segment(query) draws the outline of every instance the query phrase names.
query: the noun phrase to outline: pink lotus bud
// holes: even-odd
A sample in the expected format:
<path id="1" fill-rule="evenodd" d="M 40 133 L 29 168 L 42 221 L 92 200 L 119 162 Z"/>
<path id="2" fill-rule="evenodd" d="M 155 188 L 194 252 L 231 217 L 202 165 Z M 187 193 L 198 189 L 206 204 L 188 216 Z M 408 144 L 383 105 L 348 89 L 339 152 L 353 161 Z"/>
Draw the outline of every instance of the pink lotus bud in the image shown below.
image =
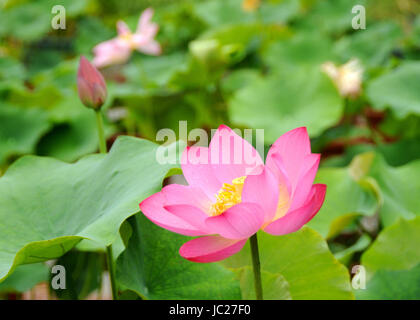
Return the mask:
<path id="1" fill-rule="evenodd" d="M 99 71 L 83 56 L 81 56 L 78 70 L 77 81 L 79 97 L 84 105 L 89 108 L 98 109 L 102 106 L 106 99 L 107 93 L 106 85 L 103 77 Z"/>

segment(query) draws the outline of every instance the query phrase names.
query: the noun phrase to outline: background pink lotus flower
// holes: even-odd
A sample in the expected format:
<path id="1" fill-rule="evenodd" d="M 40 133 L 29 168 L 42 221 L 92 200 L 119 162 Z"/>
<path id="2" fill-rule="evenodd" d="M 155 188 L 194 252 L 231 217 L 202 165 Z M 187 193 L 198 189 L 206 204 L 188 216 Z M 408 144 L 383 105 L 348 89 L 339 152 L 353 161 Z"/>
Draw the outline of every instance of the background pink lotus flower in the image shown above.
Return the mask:
<path id="1" fill-rule="evenodd" d="M 137 50 L 149 55 L 157 55 L 161 54 L 161 46 L 154 38 L 158 32 L 159 26 L 151 21 L 153 14 L 153 9 L 149 8 L 143 11 L 139 19 L 138 25 L 135 33 L 133 34 L 125 22 L 121 20 L 117 22 L 117 28 L 118 36 L 115 38 L 96 45 L 93 50 L 95 55 L 93 62 L 96 67 L 102 67 L 114 64 L 123 63 L 128 60 L 133 50 Z"/>
<path id="2" fill-rule="evenodd" d="M 101 73 L 83 56 L 81 56 L 78 69 L 77 80 L 78 91 L 79 97 L 84 105 L 89 108 L 98 109 L 102 106 L 106 99 L 107 93 L 106 85 L 103 77 Z"/>
<path id="3" fill-rule="evenodd" d="M 326 193 L 326 185 L 313 183 L 319 165 L 320 155 L 311 153 L 310 142 L 306 128 L 297 128 L 282 135 L 273 145 L 269 151 L 265 165 L 255 149 L 246 141 L 237 135 L 229 128 L 223 125 L 218 128 L 208 147 L 190 147 L 185 150 L 182 157 L 182 169 L 189 186 L 172 184 L 165 187 L 159 192 L 144 200 L 140 205 L 142 212 L 154 223 L 164 228 L 177 233 L 190 236 L 202 236 L 185 243 L 180 249 L 180 255 L 188 260 L 198 262 L 212 262 L 224 259 L 240 251 L 248 239 L 260 229 L 274 235 L 282 235 L 297 231 L 315 216 L 321 207 Z"/>

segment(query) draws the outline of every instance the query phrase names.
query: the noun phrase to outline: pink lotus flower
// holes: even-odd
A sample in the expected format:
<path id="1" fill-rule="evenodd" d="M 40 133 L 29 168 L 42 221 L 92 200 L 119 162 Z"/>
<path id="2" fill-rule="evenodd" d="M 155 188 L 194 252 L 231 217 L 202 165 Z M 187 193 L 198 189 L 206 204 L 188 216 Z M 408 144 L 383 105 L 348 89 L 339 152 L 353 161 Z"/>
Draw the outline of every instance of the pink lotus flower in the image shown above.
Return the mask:
<path id="1" fill-rule="evenodd" d="M 78 91 L 79 97 L 84 105 L 89 108 L 98 109 L 102 106 L 106 99 L 107 93 L 106 85 L 103 77 L 99 71 L 83 56 L 81 56 L 78 69 L 77 80 Z"/>
<path id="2" fill-rule="evenodd" d="M 188 186 L 172 184 L 165 187 L 159 192 L 142 201 L 139 208 L 152 222 L 170 231 L 189 236 L 203 236 L 186 242 L 180 249 L 180 256 L 195 262 L 212 262 L 224 259 L 240 251 L 248 239 L 260 229 L 272 235 L 282 235 L 295 232 L 314 217 L 321 207 L 326 193 L 326 185 L 313 183 L 319 165 L 320 155 L 311 153 L 309 138 L 305 127 L 295 129 L 284 134 L 274 143 L 269 151 L 265 165 L 255 149 L 246 141 L 237 135 L 229 128 L 223 125 L 218 128 L 208 147 L 190 147 L 184 150 L 181 164 Z"/>
<path id="3" fill-rule="evenodd" d="M 149 8 L 142 12 L 138 24 L 136 32 L 132 33 L 126 23 L 120 20 L 117 23 L 117 28 L 118 36 L 115 38 L 96 45 L 93 50 L 95 55 L 93 62 L 96 67 L 102 67 L 114 64 L 125 63 L 129 58 L 134 49 L 149 55 L 157 55 L 161 54 L 161 48 L 159 43 L 154 38 L 158 31 L 159 26 L 151 21 L 153 14 L 153 9 Z"/>

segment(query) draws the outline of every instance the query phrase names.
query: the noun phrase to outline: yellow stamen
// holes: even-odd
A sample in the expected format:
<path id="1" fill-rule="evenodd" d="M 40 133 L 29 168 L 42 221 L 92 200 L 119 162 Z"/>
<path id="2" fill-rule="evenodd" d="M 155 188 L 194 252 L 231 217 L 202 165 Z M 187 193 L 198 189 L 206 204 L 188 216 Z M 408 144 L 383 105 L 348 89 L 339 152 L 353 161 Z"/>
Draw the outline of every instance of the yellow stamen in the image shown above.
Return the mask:
<path id="1" fill-rule="evenodd" d="M 210 211 L 210 216 L 218 216 L 231 207 L 241 202 L 241 197 L 242 191 L 246 176 L 244 176 L 237 178 L 233 179 L 231 184 L 224 183 L 218 194 L 215 195 L 217 201 L 211 206 Z"/>
<path id="2" fill-rule="evenodd" d="M 136 43 L 134 42 L 134 38 L 132 33 L 131 32 L 127 32 L 119 36 L 121 40 L 125 41 L 131 48 L 131 49 L 135 49 L 136 47 Z"/>
<path id="3" fill-rule="evenodd" d="M 126 33 L 120 35 L 119 37 L 123 40 L 129 42 L 131 42 L 133 36 L 132 35 L 130 32 L 126 32 Z"/>

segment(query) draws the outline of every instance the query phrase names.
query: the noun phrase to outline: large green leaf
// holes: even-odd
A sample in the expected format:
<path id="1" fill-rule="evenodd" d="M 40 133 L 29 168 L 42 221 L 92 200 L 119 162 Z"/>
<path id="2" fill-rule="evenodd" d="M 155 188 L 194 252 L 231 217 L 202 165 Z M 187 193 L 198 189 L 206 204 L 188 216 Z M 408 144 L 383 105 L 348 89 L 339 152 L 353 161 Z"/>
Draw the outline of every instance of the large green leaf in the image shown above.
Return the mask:
<path id="1" fill-rule="evenodd" d="M 269 144 L 274 142 L 280 135 L 289 130 L 302 126 L 306 126 L 310 135 L 314 137 L 333 124 L 337 123 L 342 113 L 342 101 L 336 89 L 328 77 L 322 73 L 319 67 L 315 68 L 299 67 L 301 68 L 291 68 L 279 75 L 275 74 L 262 79 L 257 79 L 248 85 L 237 91 L 229 103 L 229 111 L 232 121 L 237 124 L 265 130 L 265 142 Z"/>
<path id="2" fill-rule="evenodd" d="M 337 261 L 329 250 L 327 244 L 319 234 L 308 227 L 305 227 L 294 233 L 282 236 L 275 237 L 262 232 L 258 233 L 258 240 L 260 252 L 260 258 L 262 270 L 270 273 L 282 275 L 289 284 L 289 289 L 292 299 L 352 299 L 353 295 L 350 289 L 350 279 L 346 268 Z M 248 243 L 241 251 L 224 262 L 228 267 L 237 268 L 244 266 L 251 265 L 250 247 Z"/>
<path id="3" fill-rule="evenodd" d="M 383 230 L 375 241 L 371 246 L 362 256 L 361 262 L 368 272 L 367 277 L 366 289 L 362 290 L 356 290 L 355 292 L 357 299 L 420 299 L 420 252 L 417 247 L 420 242 L 420 217 L 410 220 L 401 219 L 391 226 Z"/>
<path id="4" fill-rule="evenodd" d="M 372 153 L 367 153 L 360 157 L 364 168 L 360 170 L 361 176 L 366 176 L 369 180 L 373 179 L 378 187 L 381 196 L 382 206 L 380 209 L 380 217 L 382 222 L 386 227 L 392 224 L 400 217 L 410 219 L 420 215 L 418 200 L 413 194 L 414 190 L 420 190 L 420 159 L 396 168 L 389 166 L 385 161 L 381 155 Z"/>
<path id="5" fill-rule="evenodd" d="M 330 238 L 335 236 L 345 227 L 359 215 L 373 215 L 378 208 L 378 202 L 375 193 L 376 189 L 372 185 L 369 180 L 361 179 L 354 174 L 354 171 L 359 169 L 359 163 L 357 156 L 349 167 L 339 168 L 321 168 L 317 173 L 316 182 L 327 184 L 327 194 L 323 205 L 318 213 L 308 225 L 321 233 L 325 237 Z"/>
<path id="6" fill-rule="evenodd" d="M 386 108 L 390 108 L 394 112 L 397 117 L 402 118 L 410 114 L 420 114 L 420 62 L 405 62 L 395 70 L 389 73 L 387 73 L 371 81 L 367 89 L 367 94 L 372 103 L 373 107 L 382 110 Z"/>
<path id="7" fill-rule="evenodd" d="M 184 52 L 178 52 L 170 55 L 164 55 L 157 57 L 141 57 L 136 64 L 129 65 L 125 67 L 126 73 L 129 77 L 129 81 L 132 82 L 139 78 L 139 73 L 142 81 L 144 82 L 143 87 L 154 87 L 158 86 L 162 87 L 166 87 L 174 77 L 178 73 L 186 70 L 188 61 Z M 136 92 L 139 88 L 135 88 Z"/>
<path id="8" fill-rule="evenodd" d="M 8 278 L 0 284 L 0 292 L 24 292 L 32 288 L 39 283 L 48 281 L 50 273 L 47 265 L 42 263 L 38 263 L 36 264 L 24 265 L 17 267 L 14 273 Z"/>
<path id="9" fill-rule="evenodd" d="M 73 164 L 65 163 L 54 159 L 30 156 L 24 157 L 15 162 L 0 180 L 0 279 L 6 278 L 18 264 L 39 262 L 59 257 L 84 238 L 91 239 L 105 246 L 115 242 L 121 224 L 126 218 L 138 211 L 138 203 L 161 188 L 162 180 L 174 165 L 170 164 L 159 164 L 156 159 L 158 145 L 145 140 L 129 137 L 120 137 L 115 143 L 109 154 L 88 156 Z"/>
<path id="10" fill-rule="evenodd" d="M 8 10 L 0 10 L 0 18 L 2 21 L 2 28 L 0 28 L 0 36 L 11 36 L 26 41 L 38 39 L 50 29 L 50 22 L 52 18 L 51 11 L 44 8 L 36 3 L 32 2 L 21 6 L 17 6 Z M 34 15 L 36 15 L 38 19 L 33 19 Z"/>
<path id="11" fill-rule="evenodd" d="M 85 155 L 95 152 L 98 148 L 98 140 L 96 122 L 94 112 L 85 108 L 87 110 L 81 110 L 80 114 L 75 114 L 70 116 L 63 121 L 58 121 L 55 125 L 52 130 L 42 137 L 37 146 L 37 154 L 39 155 L 53 157 L 63 161 L 70 162 L 74 161 Z M 105 136 L 108 137 L 114 131 L 112 127 L 107 124 L 105 126 Z"/>
<path id="12" fill-rule="evenodd" d="M 207 264 L 194 263 L 184 259 L 179 255 L 178 250 L 183 243 L 190 239 L 165 230 L 153 224 L 141 213 L 130 219 L 133 232 L 126 250 L 122 253 L 117 262 L 117 280 L 125 288 L 135 292 L 140 296 L 147 299 L 240 299 L 239 283 L 235 278 L 235 274 L 217 263 Z"/>
<path id="13" fill-rule="evenodd" d="M 52 8 L 58 4 L 64 6 L 65 10 L 65 14 L 67 18 L 73 17 L 83 11 L 87 5 L 89 1 L 81 0 L 62 0 L 59 2 L 52 0 L 40 0 L 36 1 L 19 1 L 13 6 L 5 10 L 3 8 L 0 12 L 0 18 L 2 21 L 2 28 L 0 28 L 0 36 L 8 35 L 24 41 L 38 40 L 40 38 L 49 31 L 51 30 L 51 20 L 57 14 L 52 14 Z"/>
<path id="14" fill-rule="evenodd" d="M 313 30 L 315 29 L 319 32 L 333 34 L 340 34 L 345 31 L 351 29 L 352 25 L 352 19 L 356 15 L 352 13 L 352 7 L 356 5 L 365 5 L 366 0 L 330 0 L 312 1 L 305 1 L 314 4 L 308 11 L 306 15 L 302 17 L 301 21 L 297 22 L 299 26 Z"/>
<path id="15" fill-rule="evenodd" d="M 90 52 L 93 47 L 103 41 L 108 40 L 115 36 L 115 32 L 114 25 L 110 26 L 106 25 L 104 21 L 98 17 L 90 15 L 84 15 L 78 19 L 77 24 L 77 35 L 74 42 L 75 51 L 80 54 L 85 54 L 88 52 Z"/>
<path id="16" fill-rule="evenodd" d="M 270 273 L 266 271 L 261 271 L 261 277 L 262 285 L 264 289 L 263 296 L 263 300 L 290 300 L 291 297 L 289 289 L 289 285 L 285 278 L 280 274 L 276 274 Z M 249 266 L 248 266 L 233 270 L 237 273 L 239 278 L 241 287 L 242 297 L 245 300 L 255 300 L 256 298 L 254 282 L 254 274 L 252 268 Z"/>
<path id="17" fill-rule="evenodd" d="M 10 57 L 2 57 L 2 59 L 0 59 L 0 82 L 4 81 L 6 82 L 12 80 L 22 80 L 24 79 L 26 75 L 26 71 L 22 63 L 15 59 Z"/>
<path id="18" fill-rule="evenodd" d="M 241 7 L 242 0 L 233 0 L 229 1 L 219 0 L 207 0 L 196 4 L 195 7 L 196 14 L 209 25 L 214 27 L 229 24 L 249 22 L 252 22 L 256 20 L 255 14 L 243 11 Z"/>
<path id="19" fill-rule="evenodd" d="M 355 33 L 344 37 L 337 41 L 333 52 L 338 55 L 344 62 L 354 58 L 361 60 L 363 65 L 368 66 L 376 67 L 384 64 L 391 52 L 396 46 L 402 35 L 402 32 L 400 28 L 396 23 L 390 22 L 385 22 L 367 26 L 366 30 L 356 30 Z"/>
<path id="20" fill-rule="evenodd" d="M 253 82 L 257 79 L 261 77 L 261 75 L 259 71 L 255 69 L 250 69 L 240 68 L 242 69 L 235 70 L 230 73 L 223 78 L 221 83 L 223 92 L 227 94 L 231 94 L 243 87 L 248 85 Z"/>
<path id="21" fill-rule="evenodd" d="M 356 298 L 362 300 L 420 300 L 420 265 L 419 265 L 409 270 L 401 270 L 395 271 L 381 270 L 377 271 L 370 281 L 366 285 L 366 289 L 355 291 Z"/>
<path id="22" fill-rule="evenodd" d="M 257 14 L 262 21 L 262 22 L 266 23 L 281 24 L 285 24 L 292 19 L 296 17 L 299 12 L 300 8 L 300 0 L 270 0 L 266 1 L 261 1 L 261 5 Z"/>
<path id="23" fill-rule="evenodd" d="M 420 216 L 412 220 L 406 220 L 402 219 L 391 226 L 383 230 L 369 249 L 362 255 L 362 264 L 366 267 L 369 272 L 374 272 L 380 269 L 393 270 L 408 270 L 420 263 L 420 251 L 418 247 L 420 240 Z"/>
<path id="24" fill-rule="evenodd" d="M 295 34 L 292 38 L 283 40 L 284 41 L 273 42 L 264 53 L 263 56 L 264 61 L 272 68 L 277 69 L 284 68 L 290 65 L 321 66 L 321 64 L 332 59 L 333 57 L 332 52 L 332 42 L 326 37 L 314 32 L 301 32 Z M 308 54 L 309 51 L 312 54 Z"/>
<path id="25" fill-rule="evenodd" d="M 3 104 L 0 107 L 0 165 L 4 163 L 9 156 L 30 153 L 34 151 L 36 143 L 40 138 L 48 129 L 50 125 L 45 111 L 35 108 L 22 108 Z"/>
<path id="26" fill-rule="evenodd" d="M 269 23 L 284 24 L 292 18 L 296 16 L 299 10 L 299 0 L 270 0 L 262 1 L 258 10 L 252 11 L 245 11 L 242 6 L 244 0 L 232 0 L 228 1 L 222 0 L 206 0 L 195 5 L 196 14 L 207 23 L 210 27 L 217 27 L 229 24 L 246 23 L 261 21 L 265 23 Z"/>

